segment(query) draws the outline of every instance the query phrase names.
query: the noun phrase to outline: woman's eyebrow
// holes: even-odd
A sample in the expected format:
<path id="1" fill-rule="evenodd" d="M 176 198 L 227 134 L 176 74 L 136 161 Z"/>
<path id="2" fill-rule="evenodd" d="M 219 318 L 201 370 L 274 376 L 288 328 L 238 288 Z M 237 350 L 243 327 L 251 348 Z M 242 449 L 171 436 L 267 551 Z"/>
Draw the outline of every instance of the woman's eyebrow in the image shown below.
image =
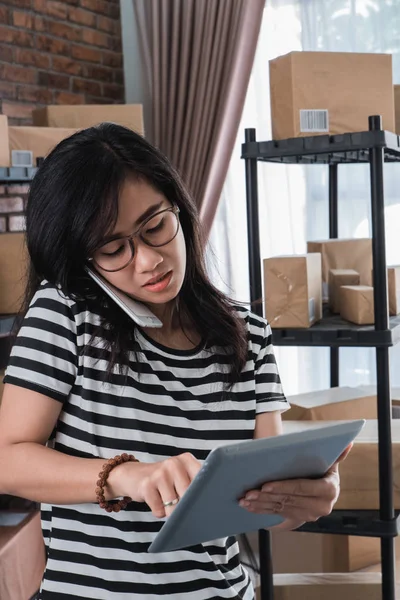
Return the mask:
<path id="1" fill-rule="evenodd" d="M 139 218 L 135 221 L 134 226 L 138 226 L 154 213 L 161 209 L 162 205 L 164 204 L 164 200 L 161 200 L 159 203 L 149 206 Z M 104 238 L 102 245 L 106 243 L 119 237 L 125 237 L 127 233 L 123 232 L 116 232 Z"/>

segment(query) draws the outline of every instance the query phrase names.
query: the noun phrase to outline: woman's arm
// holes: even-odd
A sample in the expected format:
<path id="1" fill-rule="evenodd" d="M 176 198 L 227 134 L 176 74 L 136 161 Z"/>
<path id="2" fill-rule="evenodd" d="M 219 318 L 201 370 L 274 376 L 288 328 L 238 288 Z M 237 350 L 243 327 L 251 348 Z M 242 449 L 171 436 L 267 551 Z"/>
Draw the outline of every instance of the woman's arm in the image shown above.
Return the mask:
<path id="1" fill-rule="evenodd" d="M 0 493 L 20 496 L 34 501 L 55 504 L 75 504 L 96 502 L 95 488 L 99 473 L 106 459 L 88 459 L 69 456 L 45 446 L 55 426 L 62 408 L 62 404 L 42 394 L 7 383 L 4 388 L 3 397 L 0 413 Z M 163 503 L 183 494 L 201 465 L 189 452 L 175 457 L 155 463 L 137 463 L 131 462 L 122 464 L 111 470 L 105 490 L 106 500 L 122 496 L 129 496 L 135 501 L 147 503 L 156 517 L 164 517 L 166 513 Z"/>

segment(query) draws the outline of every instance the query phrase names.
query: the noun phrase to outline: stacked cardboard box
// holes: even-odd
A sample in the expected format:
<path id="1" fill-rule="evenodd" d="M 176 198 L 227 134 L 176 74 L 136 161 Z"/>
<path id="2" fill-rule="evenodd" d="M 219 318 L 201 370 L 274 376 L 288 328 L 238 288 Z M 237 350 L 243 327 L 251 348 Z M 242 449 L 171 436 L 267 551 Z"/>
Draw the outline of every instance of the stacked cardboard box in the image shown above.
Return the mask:
<path id="1" fill-rule="evenodd" d="M 265 310 L 267 318 L 272 328 L 306 328 L 311 326 L 322 318 L 321 271 L 321 255 L 317 253 L 300 256 L 286 256 L 269 258 L 264 260 L 265 304 Z"/>
<path id="2" fill-rule="evenodd" d="M 273 139 L 282 139 L 324 134 L 329 135 L 368 130 L 368 117 L 372 115 L 383 115 L 383 129 L 395 132 L 394 101 L 392 70 L 392 56 L 388 54 L 348 53 L 333 52 L 292 52 L 269 62 L 272 128 Z"/>

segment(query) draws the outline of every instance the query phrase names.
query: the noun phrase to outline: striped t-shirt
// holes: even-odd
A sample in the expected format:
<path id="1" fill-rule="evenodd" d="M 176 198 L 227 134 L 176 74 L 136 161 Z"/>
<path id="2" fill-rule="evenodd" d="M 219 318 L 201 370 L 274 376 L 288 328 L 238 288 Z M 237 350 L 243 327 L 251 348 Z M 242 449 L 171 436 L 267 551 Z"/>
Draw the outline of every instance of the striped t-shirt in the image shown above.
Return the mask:
<path id="1" fill-rule="evenodd" d="M 88 310 L 86 303 L 67 298 L 45 281 L 33 299 L 12 351 L 5 381 L 49 396 L 63 405 L 50 445 L 63 453 L 80 457 L 100 457 L 106 459 L 125 452 L 134 454 L 140 461 L 155 462 L 188 451 L 202 462 L 210 450 L 219 445 L 253 438 L 256 415 L 267 411 L 284 410 L 288 406 L 283 395 L 271 344 L 271 330 L 265 321 L 244 309 L 238 309 L 248 331 L 248 360 L 239 380 L 229 392 L 222 394 L 224 374 L 227 370 L 229 358 L 221 349 L 200 346 L 190 351 L 173 350 L 156 343 L 136 328 L 133 339 L 128 374 L 120 374 L 116 366 L 107 384 L 103 382 L 107 362 L 88 355 L 87 344 L 100 322 L 99 316 Z M 72 505 L 42 505 L 43 532 L 47 547 L 48 558 L 40 596 L 41 600 L 71 600 L 76 598 L 102 600 L 155 600 L 161 597 L 177 600 L 253 599 L 254 593 L 247 573 L 240 564 L 238 544 L 232 536 L 171 553 L 148 554 L 147 549 L 164 522 L 154 517 L 146 504 L 131 502 L 124 511 L 108 514 L 95 503 Z M 102 346 L 101 330 L 95 344 Z"/>

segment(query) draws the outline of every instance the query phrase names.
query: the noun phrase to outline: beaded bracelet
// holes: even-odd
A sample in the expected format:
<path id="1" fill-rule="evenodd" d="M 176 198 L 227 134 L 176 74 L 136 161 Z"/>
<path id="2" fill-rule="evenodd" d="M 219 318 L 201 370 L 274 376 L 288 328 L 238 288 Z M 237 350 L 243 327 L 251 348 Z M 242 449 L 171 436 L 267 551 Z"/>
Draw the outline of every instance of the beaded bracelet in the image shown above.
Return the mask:
<path id="1" fill-rule="evenodd" d="M 107 481 L 109 474 L 113 468 L 125 462 L 140 462 L 134 456 L 124 453 L 124 454 L 115 456 L 115 457 L 107 460 L 99 474 L 99 478 L 96 484 L 96 499 L 100 507 L 104 509 L 108 512 L 118 512 L 121 510 L 125 509 L 128 504 L 132 500 L 129 496 L 124 496 L 123 499 L 115 502 L 106 501 L 104 493 L 104 487 Z"/>

